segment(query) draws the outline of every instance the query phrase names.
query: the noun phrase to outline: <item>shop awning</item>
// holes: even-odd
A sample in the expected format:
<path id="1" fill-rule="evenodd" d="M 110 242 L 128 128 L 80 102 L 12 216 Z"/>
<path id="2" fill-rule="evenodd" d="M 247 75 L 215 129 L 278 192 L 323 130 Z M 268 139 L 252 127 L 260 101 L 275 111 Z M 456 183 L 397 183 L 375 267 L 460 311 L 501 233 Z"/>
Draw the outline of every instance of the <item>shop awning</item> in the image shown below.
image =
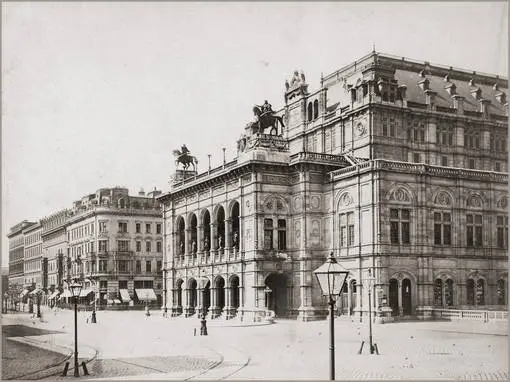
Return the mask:
<path id="1" fill-rule="evenodd" d="M 136 294 L 139 300 L 144 301 L 153 301 L 157 300 L 156 294 L 155 293 L 153 289 L 135 289 Z"/>
<path id="2" fill-rule="evenodd" d="M 48 300 L 51 300 L 57 297 L 59 293 L 59 291 L 56 291 L 52 293 L 48 298 Z"/>
<path id="3" fill-rule="evenodd" d="M 120 289 L 119 291 L 121 298 L 123 302 L 127 302 L 131 301 L 131 298 L 127 289 Z"/>
<path id="4" fill-rule="evenodd" d="M 115 299 L 113 300 L 115 304 L 121 304 L 121 301 L 119 299 Z"/>
<path id="5" fill-rule="evenodd" d="M 66 288 L 60 296 L 61 298 L 64 297 L 72 297 L 72 296 L 71 292 L 67 289 Z"/>
<path id="6" fill-rule="evenodd" d="M 30 294 L 28 295 L 35 295 L 37 294 L 42 290 L 37 288 L 32 291 L 28 293 Z"/>
<path id="7" fill-rule="evenodd" d="M 87 297 L 90 293 L 94 292 L 90 289 L 82 289 L 80 293 L 79 297 Z"/>
<path id="8" fill-rule="evenodd" d="M 29 290 L 28 289 L 24 289 L 20 294 L 20 297 L 23 297 L 29 293 Z"/>

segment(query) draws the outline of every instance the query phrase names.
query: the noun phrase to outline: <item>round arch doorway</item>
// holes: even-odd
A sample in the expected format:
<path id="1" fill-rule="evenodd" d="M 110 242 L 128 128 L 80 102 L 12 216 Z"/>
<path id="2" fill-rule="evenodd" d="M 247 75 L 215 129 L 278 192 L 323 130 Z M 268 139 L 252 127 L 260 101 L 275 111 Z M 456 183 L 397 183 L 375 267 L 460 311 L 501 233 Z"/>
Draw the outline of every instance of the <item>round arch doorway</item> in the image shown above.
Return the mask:
<path id="1" fill-rule="evenodd" d="M 288 293 L 287 282 L 288 278 L 285 274 L 277 273 L 272 273 L 267 276 L 265 280 L 265 285 L 272 291 L 265 293 L 266 297 L 266 305 L 267 309 L 274 311 L 277 317 L 287 317 L 289 314 L 289 310 Z"/>

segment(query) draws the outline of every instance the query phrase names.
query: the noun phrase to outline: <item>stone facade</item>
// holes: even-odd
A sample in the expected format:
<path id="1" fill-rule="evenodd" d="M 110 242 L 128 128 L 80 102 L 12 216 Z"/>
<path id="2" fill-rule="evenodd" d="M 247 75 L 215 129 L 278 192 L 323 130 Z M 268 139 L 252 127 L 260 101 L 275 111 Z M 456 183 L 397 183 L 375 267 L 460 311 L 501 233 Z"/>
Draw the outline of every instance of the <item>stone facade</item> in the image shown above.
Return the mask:
<path id="1" fill-rule="evenodd" d="M 494 76 L 403 59 L 373 52 L 354 63 L 322 78 L 320 89 L 310 92 L 303 74 L 296 74 L 286 85 L 283 108 L 276 113 L 284 119 L 286 127 L 269 129 L 262 134 L 249 123 L 237 143 L 238 155 L 234 161 L 201 174 L 179 170 L 172 179 L 170 191 L 158 198 L 164 204 L 166 303 L 174 315 L 192 316 L 200 312 L 216 317 L 258 320 L 272 310 L 277 315 L 309 320 L 326 315 L 326 306 L 313 271 L 321 265 L 331 251 L 350 273 L 337 304 L 338 311 L 361 316 L 368 310 L 368 272 L 376 277 L 371 290 L 373 309 L 379 313 L 387 311 L 396 316 L 428 317 L 435 308 L 506 309 L 508 216 L 507 211 L 507 130 L 508 104 L 506 100 L 507 80 Z"/>

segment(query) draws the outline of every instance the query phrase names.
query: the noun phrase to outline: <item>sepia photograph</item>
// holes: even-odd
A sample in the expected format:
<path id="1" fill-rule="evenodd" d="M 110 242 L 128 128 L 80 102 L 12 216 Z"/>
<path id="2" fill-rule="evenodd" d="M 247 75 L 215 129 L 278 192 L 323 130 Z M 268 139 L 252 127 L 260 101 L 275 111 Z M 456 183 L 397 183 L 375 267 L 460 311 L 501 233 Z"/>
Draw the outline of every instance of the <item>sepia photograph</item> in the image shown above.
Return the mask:
<path id="1" fill-rule="evenodd" d="M 508 2 L 343 2 L 242 2 L 126 1 L 54 2 L 2 1 L 1 246 L 2 380 L 346 380 L 508 380 L 508 165 Z"/>

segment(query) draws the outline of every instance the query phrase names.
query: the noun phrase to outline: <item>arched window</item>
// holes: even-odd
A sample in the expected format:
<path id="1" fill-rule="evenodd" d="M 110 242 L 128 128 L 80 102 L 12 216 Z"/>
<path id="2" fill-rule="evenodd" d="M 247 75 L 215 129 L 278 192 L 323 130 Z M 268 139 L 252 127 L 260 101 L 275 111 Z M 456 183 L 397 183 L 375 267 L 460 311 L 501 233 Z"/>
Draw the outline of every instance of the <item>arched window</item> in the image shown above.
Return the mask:
<path id="1" fill-rule="evenodd" d="M 446 282 L 445 287 L 445 300 L 446 306 L 453 306 L 453 281 L 452 279 L 448 279 Z"/>
<path id="2" fill-rule="evenodd" d="M 467 305 L 475 305 L 474 294 L 474 280 L 472 279 L 468 279 L 466 283 L 466 289 Z"/>
<path id="3" fill-rule="evenodd" d="M 307 112 L 308 117 L 308 121 L 311 121 L 313 116 L 312 103 L 310 102 L 309 101 L 307 109 L 308 113 Z"/>
<path id="4" fill-rule="evenodd" d="M 484 281 L 483 279 L 479 279 L 477 280 L 476 291 L 476 301 L 477 305 L 485 305 L 484 292 Z"/>
<path id="5" fill-rule="evenodd" d="M 318 100 L 315 100 L 313 104 L 314 113 L 313 116 L 314 119 L 318 118 L 319 112 L 319 104 Z"/>
<path id="6" fill-rule="evenodd" d="M 505 280 L 501 279 L 500 278 L 497 282 L 497 304 L 500 305 L 505 305 L 507 304 L 506 297 L 506 293 Z"/>
<path id="7" fill-rule="evenodd" d="M 185 239 L 185 223 L 183 218 L 179 217 L 177 225 L 178 229 L 178 234 L 177 251 L 177 255 L 184 256 L 185 252 L 185 244 L 186 246 Z"/>
<path id="8" fill-rule="evenodd" d="M 434 305 L 437 306 L 443 306 L 443 281 L 440 279 L 436 279 L 434 283 Z"/>

